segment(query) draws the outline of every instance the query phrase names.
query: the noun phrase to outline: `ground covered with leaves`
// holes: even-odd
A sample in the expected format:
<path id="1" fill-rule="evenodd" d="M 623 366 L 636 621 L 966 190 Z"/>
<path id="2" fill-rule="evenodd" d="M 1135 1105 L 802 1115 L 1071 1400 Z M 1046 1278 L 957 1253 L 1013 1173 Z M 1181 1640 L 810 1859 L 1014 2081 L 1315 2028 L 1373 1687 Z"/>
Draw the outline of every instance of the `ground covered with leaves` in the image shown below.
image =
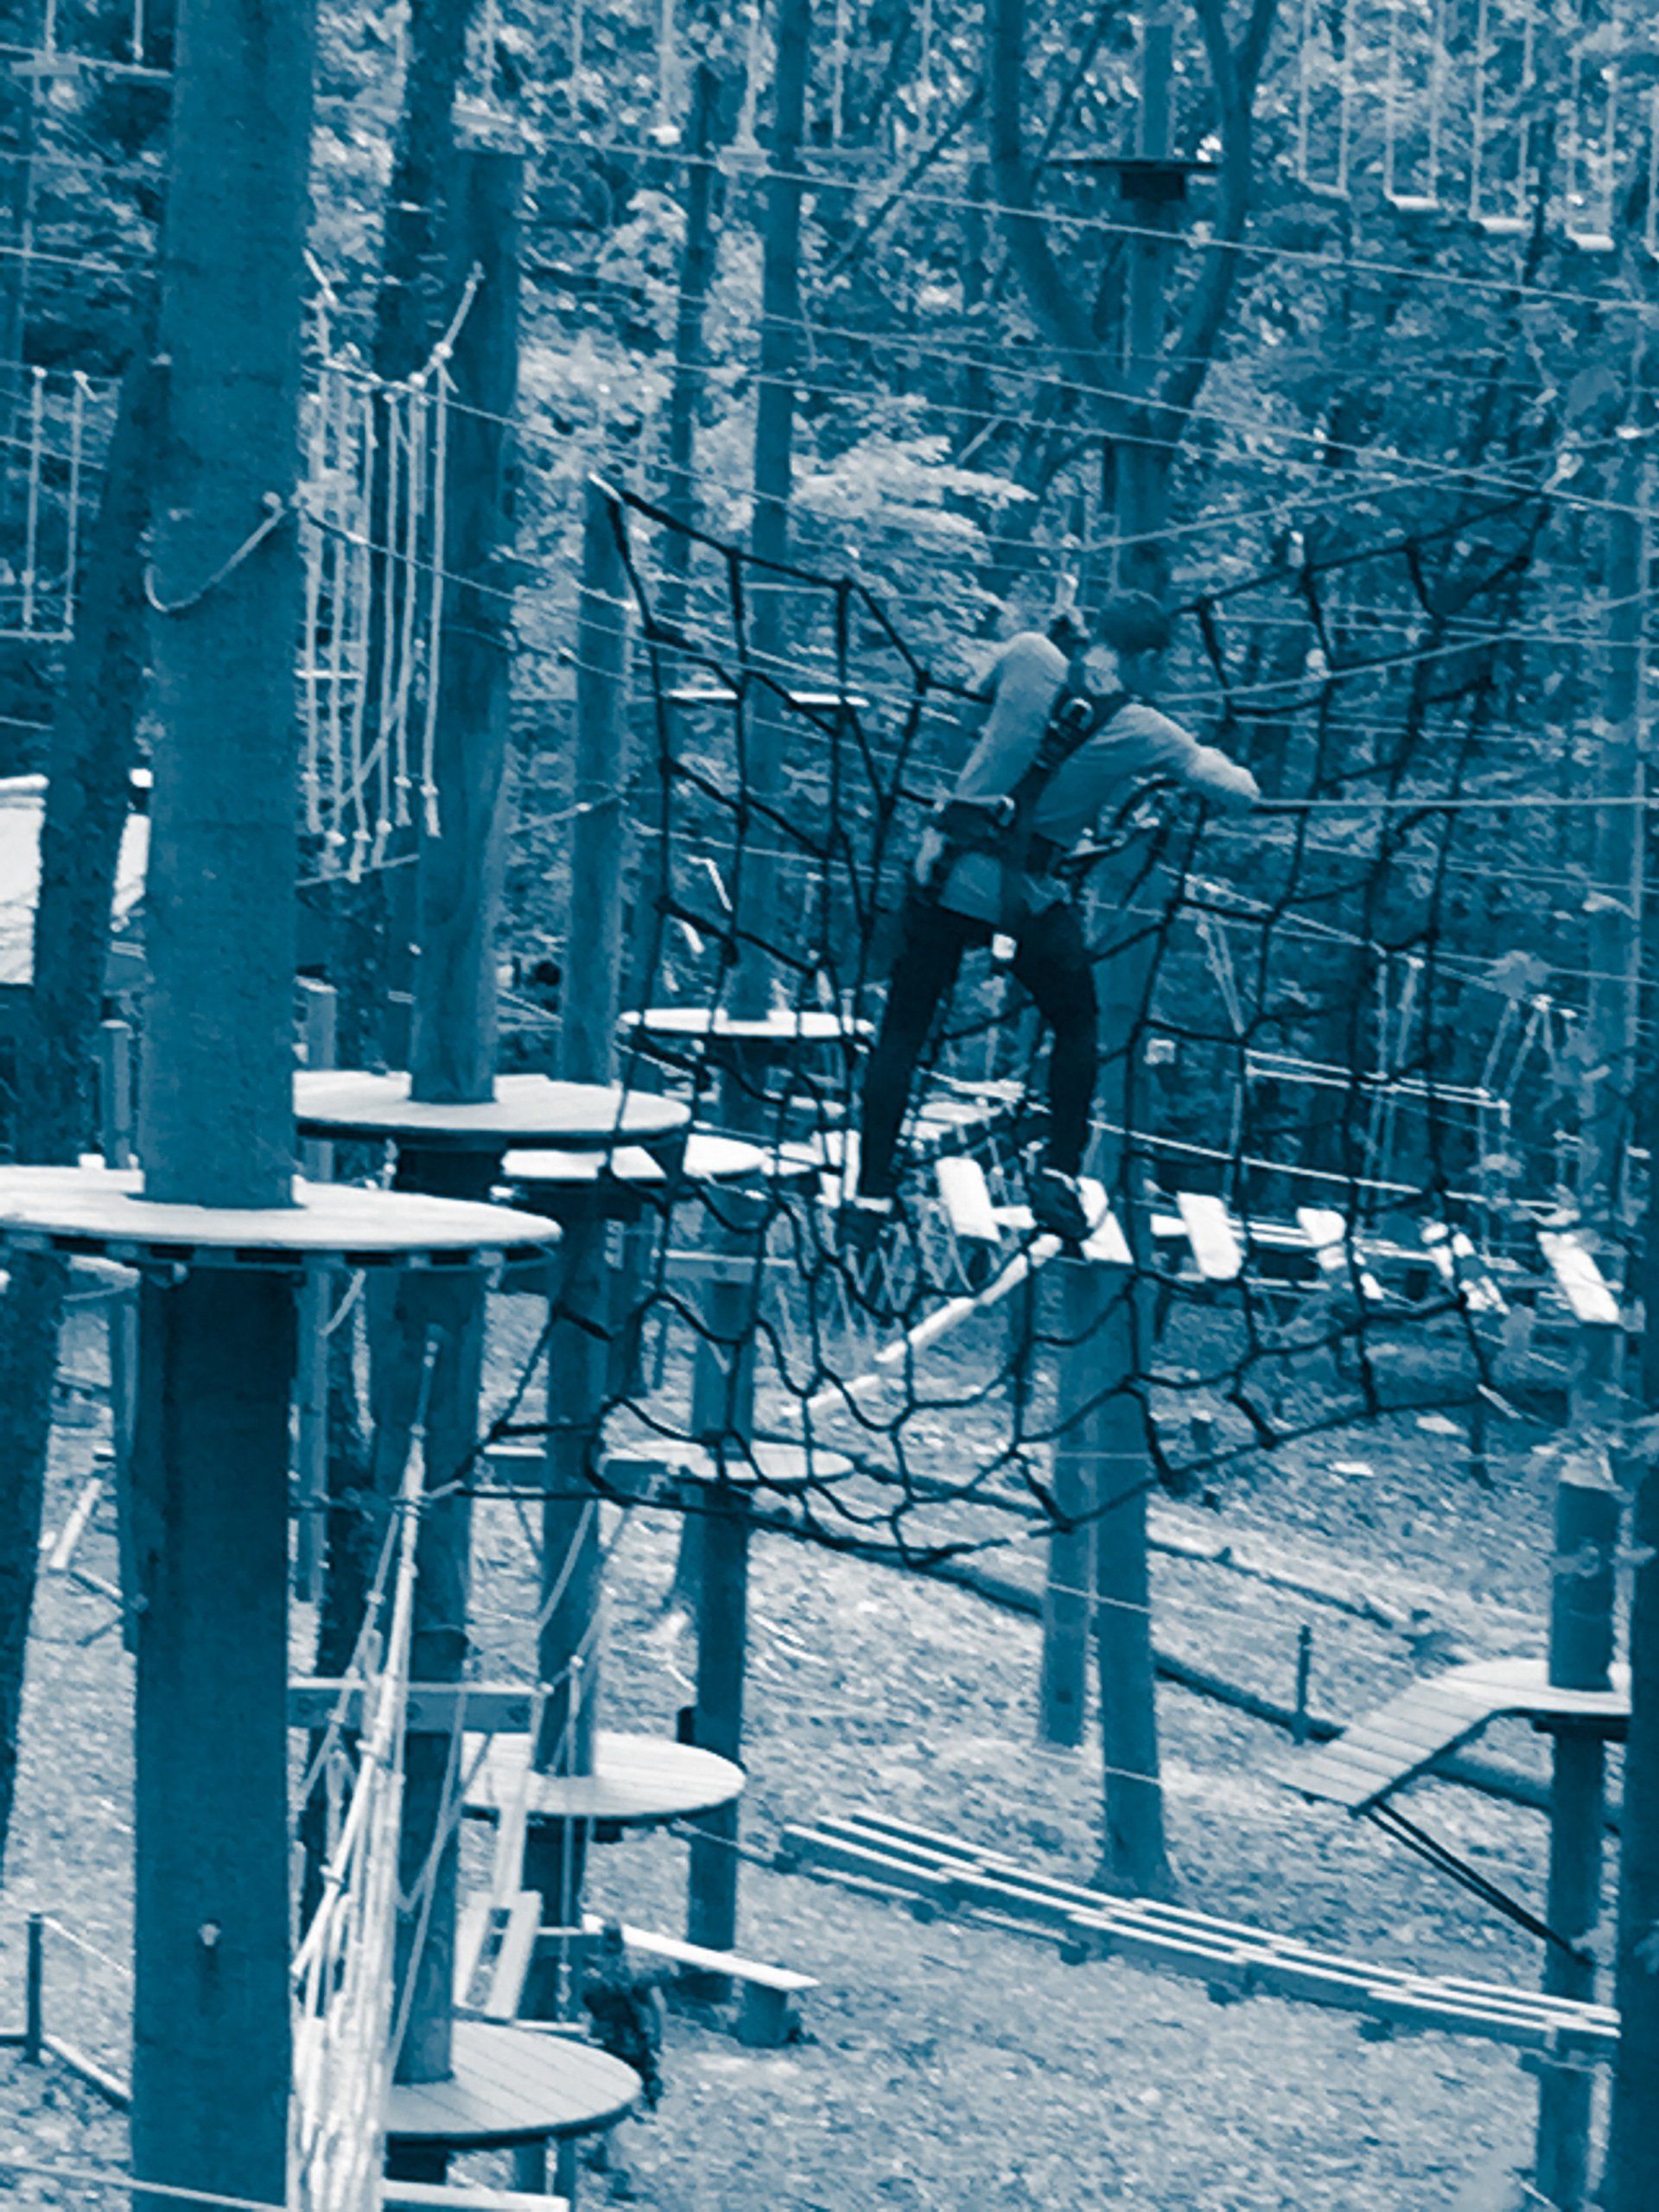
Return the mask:
<path id="1" fill-rule="evenodd" d="M 1069 1967 L 1039 1940 L 945 1919 L 923 1924 L 898 1904 L 775 1871 L 763 1862 L 785 1822 L 868 1807 L 965 1834 L 1048 1872 L 1086 1879 L 1097 1858 L 1099 1752 L 1054 1752 L 1036 1742 L 1037 1625 L 967 1592 L 768 1535 L 753 1550 L 745 1840 L 743 1947 L 817 1976 L 799 2042 L 775 2052 L 741 2048 L 718 2012 L 671 2012 L 661 2110 L 618 2131 L 612 2177 L 586 2179 L 590 2202 L 616 2192 L 671 2212 L 862 2212 L 1125 2202 L 1150 2212 L 1506 2212 L 1530 2142 L 1535 2085 L 1507 2050 L 1433 2035 L 1372 2039 L 1355 2018 L 1262 1999 L 1221 2005 L 1199 1987 L 1109 1962 Z M 1154 1565 L 1158 1644 L 1262 1695 L 1289 1701 L 1299 1627 L 1314 1629 L 1314 1707 L 1347 1719 L 1424 1670 L 1459 1658 L 1541 1649 L 1550 1472 L 1541 1430 L 1507 1429 L 1490 1491 L 1473 1484 L 1440 1433 L 1408 1418 L 1234 1463 L 1211 1509 L 1162 1502 L 1154 1525 L 1166 1542 L 1224 1537 L 1273 1580 L 1160 1550 Z M 1305 1804 L 1275 1777 L 1288 1750 L 1281 1732 L 1169 1685 L 1160 1707 L 1169 1835 L 1182 1901 L 1384 1961 L 1465 1976 L 1535 1982 L 1537 1946 L 1336 1810 Z M 23 1916 L 50 1912 L 48 2027 L 123 2071 L 130 1900 L 130 1670 L 105 1599 L 56 1577 L 42 1584 L 31 1668 L 19 1812 L 0 1916 L 0 2027 L 21 2019 Z M 668 1608 L 677 1522 L 641 1510 L 614 1532 L 603 1697 L 610 1725 L 667 1732 L 690 1693 L 685 1624 Z M 0 2153 L 79 2170 L 120 2164 L 125 2124 L 91 2091 L 0 2052 Z M 485 1673 L 528 1673 L 534 1569 L 526 1527 L 514 1508 L 491 1502 L 476 1516 L 477 1624 Z M 1541 1894 L 1544 1823 L 1535 1813 L 1439 1784 L 1417 1792 L 1416 1813 L 1480 1867 L 1536 1905 Z M 591 1901 L 667 1930 L 683 1924 L 684 1844 L 660 1835 L 594 1852 Z M 60 1526 L 92 1466 L 96 1431 L 67 1427 L 54 1459 L 50 1524 Z M 92 2185 L 17 2177 L 10 2200 L 24 2206 L 99 2202 Z M 105 1500 L 77 1560 L 112 1580 L 115 1547 Z M 1014 1529 L 997 1570 L 1038 1583 L 1040 1542 Z M 1493 1732 L 1491 1752 L 1539 1773 L 1537 1745 L 1521 1729 Z M 468 1831 L 469 1877 L 488 1878 L 488 1837 Z M 1328 1587 L 1331 1604 L 1285 1586 Z"/>

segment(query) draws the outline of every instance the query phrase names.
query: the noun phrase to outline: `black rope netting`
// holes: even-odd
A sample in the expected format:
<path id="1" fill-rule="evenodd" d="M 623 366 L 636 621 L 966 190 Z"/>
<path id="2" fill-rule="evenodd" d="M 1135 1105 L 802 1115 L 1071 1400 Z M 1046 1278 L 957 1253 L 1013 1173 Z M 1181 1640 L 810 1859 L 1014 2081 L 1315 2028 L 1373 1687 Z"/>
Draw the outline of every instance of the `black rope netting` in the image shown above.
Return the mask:
<path id="1" fill-rule="evenodd" d="M 1132 1483 L 1207 1489 L 1237 1455 L 1363 1419 L 1436 1414 L 1464 1435 L 1478 1473 L 1484 1414 L 1549 1370 L 1550 1290 L 1535 1231 L 1559 1214 L 1563 1083 L 1522 1045 L 1531 968 L 1491 959 L 1491 906 L 1548 852 L 1558 823 L 1535 785 L 1539 689 L 1589 649 L 1528 633 L 1525 587 L 1554 516 L 1547 495 L 1524 489 L 1461 506 L 1443 525 L 1315 558 L 1293 540 L 1267 567 L 1181 606 L 1166 709 L 1255 767 L 1267 798 L 1249 817 L 1215 818 L 1176 788 L 1138 789 L 1073 864 L 1104 1007 L 1091 1160 L 1124 1243 L 1084 1317 L 1021 1219 L 1020 1154 L 1039 1128 L 1033 1013 L 991 963 L 970 959 L 917 1076 L 899 1222 L 873 1259 L 843 1235 L 862 1058 L 884 989 L 892 926 L 925 816 L 965 757 L 969 684 L 933 675 L 861 582 L 753 557 L 632 493 L 612 497 L 648 766 L 630 797 L 640 859 L 629 957 L 624 1083 L 683 1092 L 701 1134 L 756 1147 L 764 1171 L 731 1183 L 694 1172 L 636 1233 L 606 1437 L 701 1445 L 745 1466 L 816 1537 L 929 1560 L 1006 1539 L 1009 1521 L 1063 1521 L 1050 1472 L 1057 1428 L 1093 1418 Z M 994 1226 L 976 1236 L 961 1198 L 963 1162 Z M 1216 1234 L 1233 1239 L 1238 1266 L 1217 1263 Z"/>

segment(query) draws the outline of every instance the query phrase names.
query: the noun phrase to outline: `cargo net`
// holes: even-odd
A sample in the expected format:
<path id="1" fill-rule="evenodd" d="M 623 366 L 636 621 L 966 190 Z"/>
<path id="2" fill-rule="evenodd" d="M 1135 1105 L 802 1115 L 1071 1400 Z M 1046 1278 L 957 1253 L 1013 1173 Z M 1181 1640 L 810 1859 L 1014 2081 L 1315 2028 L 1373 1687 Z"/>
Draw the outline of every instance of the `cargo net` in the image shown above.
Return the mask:
<path id="1" fill-rule="evenodd" d="M 1432 528 L 1319 559 L 1287 537 L 1255 573 L 1185 601 L 1160 704 L 1256 770 L 1267 802 L 1250 815 L 1219 817 L 1176 786 L 1134 791 L 1077 862 L 1103 1014 L 1090 1182 L 1098 1225 L 1080 1260 L 1031 1228 L 1023 1161 L 1042 1128 L 1041 1039 L 1024 995 L 982 953 L 971 953 L 915 1076 L 899 1220 L 872 1251 L 848 1234 L 861 1076 L 924 816 L 966 757 L 970 680 L 931 674 L 896 617 L 857 582 L 756 558 L 620 493 L 611 507 L 626 587 L 609 612 L 632 631 L 632 728 L 651 733 L 629 800 L 637 863 L 623 1077 L 683 1093 L 696 1110 L 686 1167 L 616 1240 L 613 1391 L 594 1476 L 632 1450 L 659 1465 L 707 1454 L 772 1492 L 775 1511 L 822 1541 L 896 1551 L 914 1564 L 1006 1538 L 964 1505 L 1051 1518 L 1056 1433 L 1087 1431 L 1132 1487 L 1207 1491 L 1237 1454 L 1389 1413 L 1416 1418 L 1482 1477 L 1486 1414 L 1566 1375 L 1581 1300 L 1616 1301 L 1630 1182 L 1588 1189 L 1576 1116 L 1588 1067 L 1580 1014 L 1543 986 L 1591 963 L 1558 912 L 1552 968 L 1513 941 L 1541 893 L 1583 879 L 1597 797 L 1576 750 L 1599 674 L 1591 635 L 1529 626 L 1528 582 L 1555 512 L 1539 492 L 1446 502 Z"/>

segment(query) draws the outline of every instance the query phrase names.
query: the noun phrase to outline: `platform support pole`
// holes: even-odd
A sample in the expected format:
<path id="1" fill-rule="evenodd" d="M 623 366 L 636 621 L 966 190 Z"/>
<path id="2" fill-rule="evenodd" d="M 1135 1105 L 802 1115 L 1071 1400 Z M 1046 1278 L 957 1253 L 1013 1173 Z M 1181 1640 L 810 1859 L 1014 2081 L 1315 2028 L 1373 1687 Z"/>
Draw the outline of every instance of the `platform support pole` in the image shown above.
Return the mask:
<path id="1" fill-rule="evenodd" d="M 410 1054 L 411 1096 L 430 1103 L 475 1103 L 493 1095 L 497 1039 L 495 939 L 505 879 L 512 610 L 499 586 L 512 535 L 511 423 L 518 385 L 521 159 L 513 154 L 474 149 L 459 156 L 447 288 L 452 308 L 475 273 L 478 289 L 454 341 L 450 366 L 454 399 L 447 429 L 445 595 L 435 744 L 436 826 L 428 823 L 419 856 L 418 935 Z M 374 1489 L 390 1497 L 401 1479 L 429 1360 L 425 1452 L 429 1487 L 442 1488 L 476 1448 L 486 1304 L 481 1281 L 398 1282 L 375 1331 Z M 403 2082 L 442 2080 L 449 2075 L 459 1843 L 450 1737 L 412 1732 L 407 1741 L 401 1860 L 403 1885 L 431 1885 L 430 1907 L 400 1922 L 397 1987 L 414 1979 L 396 2071 Z M 470 1500 L 453 1494 L 422 1513 L 411 1659 L 416 1678 L 437 1683 L 461 1680 L 469 1646 Z M 487 1198 L 499 1161 L 489 1153 L 452 1154 L 404 1146 L 397 1163 L 399 1187 L 461 1198 Z"/>
<path id="2" fill-rule="evenodd" d="M 1608 1689 L 1613 1640 L 1614 1558 L 1619 1534 L 1620 1502 L 1605 1458 L 1599 1452 L 1579 1453 L 1564 1469 L 1556 1492 L 1548 1677 L 1553 1686 L 1590 1691 Z M 1605 1821 L 1605 1750 L 1601 1735 L 1592 1729 L 1558 1725 L 1554 1731 L 1547 1922 L 1573 1942 L 1588 1937 L 1600 1916 Z M 1547 2064 L 1541 2067 L 1536 2151 L 1536 2184 L 1546 2202 L 1565 2212 L 1578 2212 L 1586 2193 L 1594 2073 L 1585 2065 Z M 1587 2001 L 1596 1994 L 1596 1968 L 1592 1958 L 1574 1959 L 1552 1943 L 1546 1949 L 1543 1987 L 1551 1994 Z"/>
<path id="3" fill-rule="evenodd" d="M 1150 988 L 1157 933 L 1147 924 L 1173 893 L 1162 870 L 1148 867 L 1144 849 L 1133 848 L 1097 874 L 1090 932 L 1106 957 L 1098 960 L 1102 1061 L 1091 1166 L 1136 1254 L 1132 1269 L 1091 1266 L 1092 1309 L 1067 1329 L 1084 1367 L 1090 1411 L 1085 1430 L 1097 1467 L 1095 1611 L 1104 1788 L 1101 1880 L 1108 1886 L 1142 1897 L 1168 1897 L 1174 1888 L 1166 1849 L 1157 1721 L 1147 1530 L 1148 1497 L 1157 1480 L 1147 1438 L 1146 1406 L 1137 1383 L 1151 1365 L 1152 1267 L 1140 1244 L 1146 1211 L 1135 1204 L 1138 1166 L 1132 1143 L 1139 1106 L 1135 1071 Z"/>
<path id="4" fill-rule="evenodd" d="M 531 1761 L 537 1773 L 592 1773 L 600 1679 L 602 1525 L 591 1464 L 611 1378 L 610 1327 L 617 1314 L 608 1259 L 612 1227 L 598 1200 L 566 1216 L 564 1244 L 550 1278 L 556 1310 L 548 1344 L 538 1672 L 547 1693 Z M 615 1080 L 624 943 L 624 860 L 627 741 L 625 708 L 627 641 L 625 569 L 613 499 L 592 479 L 585 486 L 575 697 L 575 801 L 557 1074 L 566 1081 L 604 1084 Z M 526 1833 L 523 1878 L 541 1894 L 543 1926 L 580 1925 L 587 1829 L 579 1822 L 535 1821 Z M 569 2007 L 556 1955 L 531 1967 L 524 2006 L 531 2017 L 554 2017 Z"/>
<path id="5" fill-rule="evenodd" d="M 157 711 L 146 929 L 150 971 L 142 1121 L 147 1197 L 205 1206 L 276 1207 L 290 1203 L 294 1160 L 292 1046 L 297 874 L 293 654 L 300 604 L 295 493 L 315 27 L 311 0 L 187 0 L 180 8 L 161 310 L 167 394 L 154 503 L 151 647 Z M 217 1268 L 147 1281 L 141 1295 L 139 1390 L 134 1448 L 135 1554 L 143 1610 L 137 1638 L 131 2167 L 143 2183 L 279 2203 L 286 2199 L 290 2064 L 286 1603 L 289 1415 L 294 1344 L 294 1285 L 286 1275 Z M 171 2201 L 138 2185 L 133 2205 L 155 2212 Z"/>
<path id="6" fill-rule="evenodd" d="M 44 1923 L 42 1915 L 36 1910 L 29 1916 L 26 1935 L 25 1987 L 25 2017 L 21 2054 L 25 2063 L 41 2064 L 44 2053 Z"/>
<path id="7" fill-rule="evenodd" d="M 694 1738 L 699 1746 L 734 1762 L 741 1762 L 747 1645 L 747 1588 L 752 1503 L 747 1489 L 718 1476 L 700 1486 L 682 1531 L 682 1563 L 695 1615 L 696 1656 Z M 766 1199 L 723 1191 L 710 1198 L 709 1244 L 727 1257 L 733 1272 L 716 1271 L 702 1289 L 702 1332 L 695 1351 L 690 1415 L 691 1434 L 712 1453 L 747 1446 L 753 1432 L 755 1373 L 753 1318 L 753 1281 L 744 1260 L 758 1265 L 757 1239 L 764 1229 Z M 735 1802 L 698 1817 L 690 1847 L 687 1940 L 711 1949 L 729 1951 L 735 1944 L 738 1916 L 740 1815 Z M 700 1974 L 694 1984 L 710 1999 L 728 1993 L 728 1978 Z"/>
<path id="8" fill-rule="evenodd" d="M 1062 1257 L 1046 1273 L 1054 1277 L 1059 1310 L 1058 1401 L 1051 1490 L 1060 1521 L 1048 1537 L 1039 1696 L 1039 1732 L 1044 1743 L 1074 1749 L 1083 1742 L 1094 1566 L 1095 1522 L 1099 1471 L 1088 1441 L 1089 1407 L 1095 1377 L 1090 1341 L 1098 1318 L 1098 1270 L 1086 1260 Z M 1037 1300 L 1045 1296 L 1044 1276 L 1026 1287 Z"/>

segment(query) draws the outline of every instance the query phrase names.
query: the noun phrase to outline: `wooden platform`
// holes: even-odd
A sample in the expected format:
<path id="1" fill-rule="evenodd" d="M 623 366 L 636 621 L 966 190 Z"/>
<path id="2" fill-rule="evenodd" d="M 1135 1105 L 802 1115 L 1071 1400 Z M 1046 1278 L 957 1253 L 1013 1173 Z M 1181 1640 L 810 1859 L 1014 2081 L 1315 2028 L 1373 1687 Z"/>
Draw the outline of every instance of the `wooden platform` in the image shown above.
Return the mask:
<path id="1" fill-rule="evenodd" d="M 1246 1923 L 1152 1903 L 1121 1899 L 1082 1885 L 1051 1878 L 964 1839 L 911 1825 L 872 1811 L 785 1828 L 778 1852 L 779 1867 L 817 1875 L 938 1913 L 958 1914 L 1055 1944 L 1071 1963 L 1109 1958 L 1198 1980 L 1220 1996 L 1269 1995 L 1344 2010 L 1397 2026 L 1475 2037 L 1552 2056 L 1611 2057 L 1618 2040 L 1618 2017 L 1610 2008 L 1473 1980 L 1424 1977 L 1324 1951 Z"/>
<path id="2" fill-rule="evenodd" d="M 264 1208 L 212 1207 L 156 1201 L 144 1197 L 140 1171 L 85 1167 L 0 1167 L 0 1243 L 20 1249 L 96 1255 L 139 1268 L 162 1266 L 297 1269 L 310 1262 L 334 1262 L 350 1268 L 464 1267 L 543 1255 L 558 1233 L 556 1225 L 537 1215 L 464 1201 L 340 1185 L 295 1182 L 292 1206 Z"/>
<path id="3" fill-rule="evenodd" d="M 599 1731 L 595 1738 L 595 1771 L 588 1775 L 540 1775 L 531 1771 L 528 1734 L 498 1735 L 489 1741 L 470 1735 L 466 1739 L 464 1765 L 474 1774 L 464 1808 L 471 1817 L 494 1821 L 523 1807 L 527 1820 L 593 1822 L 599 1830 L 660 1826 L 702 1815 L 734 1802 L 745 1786 L 742 1768 L 709 1751 L 667 1738 Z"/>
<path id="4" fill-rule="evenodd" d="M 1335 1803 L 1357 1815 L 1383 1801 L 1499 1718 L 1521 1718 L 1536 1721 L 1579 1721 L 1620 1736 L 1628 1726 L 1630 1704 L 1628 1669 L 1614 1669 L 1614 1688 L 1604 1693 L 1564 1690 L 1548 1685 L 1543 1660 L 1518 1658 L 1473 1662 L 1417 1682 L 1321 1748 L 1300 1754 L 1278 1769 L 1279 1778 L 1306 1796 Z"/>
<path id="5" fill-rule="evenodd" d="M 381 2212 L 571 2212 L 569 2199 L 538 2193 L 461 2183 L 445 2183 L 385 2179 L 382 2185 Z"/>
<path id="6" fill-rule="evenodd" d="M 654 1144 L 677 1138 L 690 1123 L 690 1110 L 683 1103 L 658 1094 L 614 1086 L 562 1082 L 537 1074 L 499 1075 L 492 1100 L 471 1103 L 429 1103 L 411 1100 L 407 1072 L 317 1070 L 297 1072 L 295 1089 L 296 1117 L 302 1135 L 316 1139 L 396 1141 L 429 1150 L 490 1152 L 536 1143 L 581 1150 L 607 1150 L 621 1143 Z"/>
<path id="7" fill-rule="evenodd" d="M 460 2019 L 453 2024 L 453 2073 L 442 2082 L 392 2084 L 388 2101 L 385 2130 L 390 2142 L 461 2152 L 573 2138 L 612 2126 L 631 2111 L 639 2094 L 639 2080 L 632 2069 L 588 2044 L 503 2024 Z"/>

